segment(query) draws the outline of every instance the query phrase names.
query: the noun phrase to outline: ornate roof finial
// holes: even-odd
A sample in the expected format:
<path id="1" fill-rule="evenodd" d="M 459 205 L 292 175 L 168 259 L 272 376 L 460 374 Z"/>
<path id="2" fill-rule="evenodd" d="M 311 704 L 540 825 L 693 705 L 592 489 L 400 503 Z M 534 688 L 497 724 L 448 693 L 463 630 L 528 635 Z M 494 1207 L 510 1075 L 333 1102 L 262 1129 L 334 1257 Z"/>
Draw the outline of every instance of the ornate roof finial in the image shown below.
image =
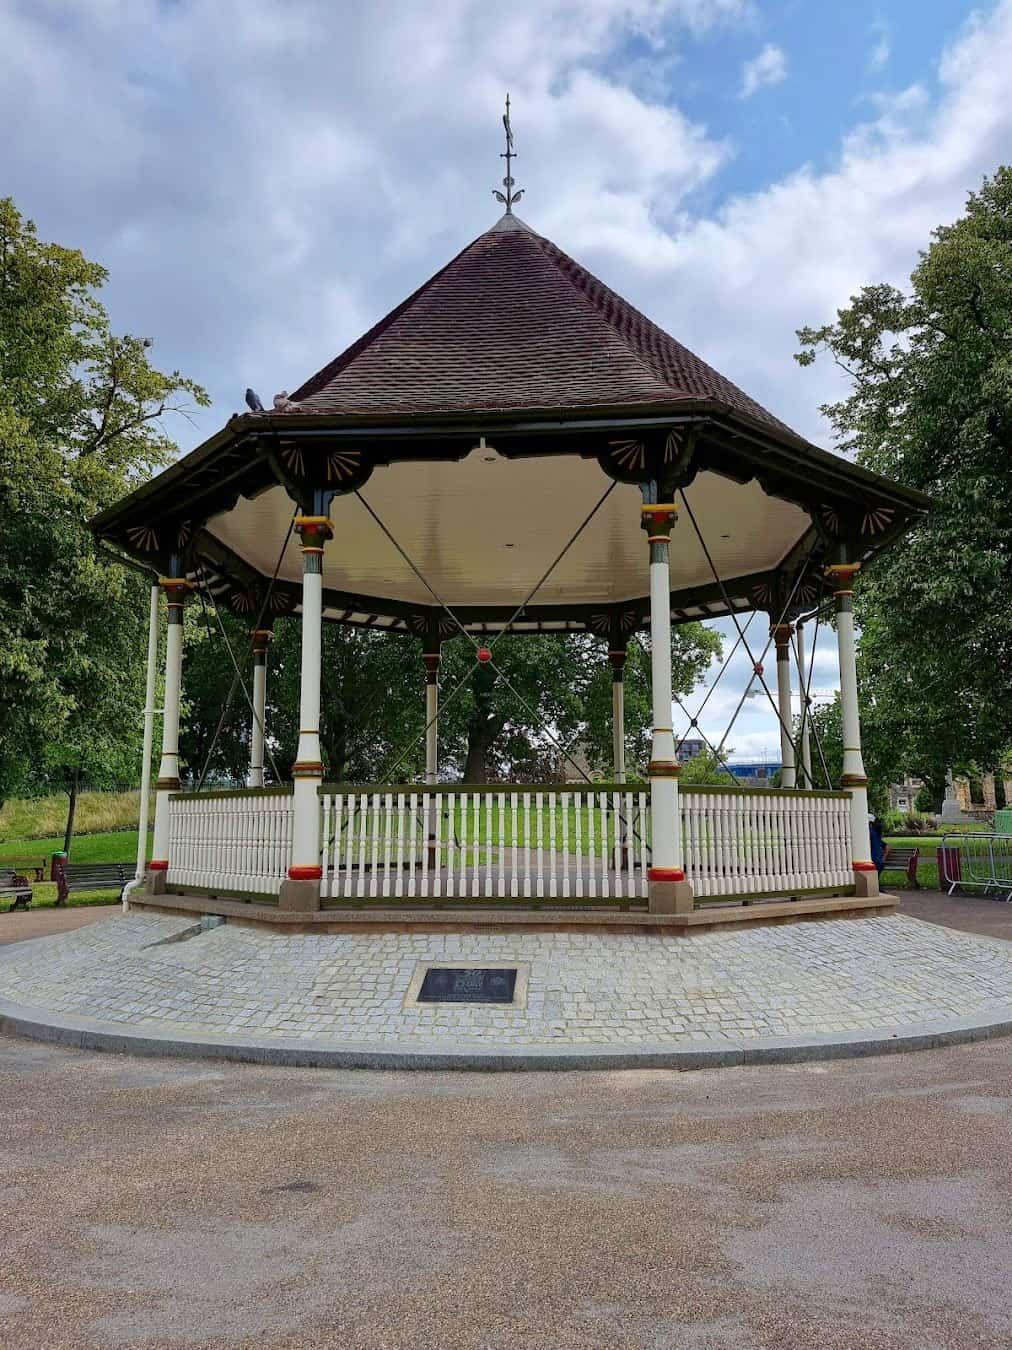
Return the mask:
<path id="1" fill-rule="evenodd" d="M 513 147 L 514 143 L 510 120 L 510 100 L 507 92 L 505 105 L 506 109 L 503 119 L 506 141 L 506 151 L 499 156 L 506 160 L 506 176 L 502 181 L 506 191 L 505 195 L 497 189 L 493 189 L 493 194 L 497 200 L 505 205 L 506 215 L 512 215 L 512 207 L 523 195 L 523 189 L 513 192 L 514 180 L 511 173 L 511 162 L 515 155 Z"/>

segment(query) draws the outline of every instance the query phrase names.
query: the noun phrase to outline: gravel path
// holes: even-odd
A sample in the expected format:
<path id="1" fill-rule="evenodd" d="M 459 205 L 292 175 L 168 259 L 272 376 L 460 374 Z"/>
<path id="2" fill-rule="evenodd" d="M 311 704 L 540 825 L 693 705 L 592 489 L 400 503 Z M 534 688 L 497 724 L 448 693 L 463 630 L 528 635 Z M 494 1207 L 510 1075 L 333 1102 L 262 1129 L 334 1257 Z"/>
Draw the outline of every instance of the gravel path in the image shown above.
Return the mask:
<path id="1" fill-rule="evenodd" d="M 51 936 L 89 926 L 101 920 L 121 914 L 122 910 L 120 904 L 35 909 L 0 914 L 0 946 L 40 937 Z"/>
<path id="2" fill-rule="evenodd" d="M 385 1074 L 220 1066 L 97 1055 L 0 1038 L 0 1346 L 62 1350 L 250 1347 L 375 1350 L 552 1350 L 679 1347 L 760 1347 L 764 1350 L 882 1350 L 1006 1347 L 1012 1338 L 1012 1201 L 1012 1046 L 1001 1041 L 878 1060 L 696 1072 L 496 1075 Z"/>

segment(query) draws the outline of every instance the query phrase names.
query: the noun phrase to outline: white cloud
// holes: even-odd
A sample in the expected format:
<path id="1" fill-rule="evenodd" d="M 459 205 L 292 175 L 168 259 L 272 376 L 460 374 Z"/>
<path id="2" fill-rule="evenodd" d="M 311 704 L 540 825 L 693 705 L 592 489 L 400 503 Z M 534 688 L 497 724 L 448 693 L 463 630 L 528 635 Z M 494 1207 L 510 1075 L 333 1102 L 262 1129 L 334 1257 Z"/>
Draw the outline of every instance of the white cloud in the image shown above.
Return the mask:
<path id="1" fill-rule="evenodd" d="M 610 55 L 634 33 L 671 52 L 713 25 L 741 20 L 751 8 L 744 0 L 521 0 L 492 9 L 473 0 L 442 0 L 437 13 L 406 0 L 375 7 L 297 0 L 280 9 L 264 0 L 221 0 L 217 3 L 108 0 L 84 7 L 57 0 L 31 7 L 0 0 L 0 51 L 7 57 L 0 87 L 0 123 L 19 130 L 5 148 L 5 186 L 47 237 L 78 245 L 111 268 L 107 298 L 118 326 L 154 336 L 157 359 L 208 383 L 217 406 L 198 421 L 205 435 L 242 404 L 241 391 L 251 382 L 265 396 L 300 383 L 494 220 L 503 92 L 511 89 L 519 158 L 516 170 L 544 229 L 567 213 L 562 203 L 585 202 L 620 245 L 632 247 L 660 199 L 671 210 L 723 163 L 728 149 L 676 108 L 639 97 L 607 74 Z"/>
<path id="2" fill-rule="evenodd" d="M 827 321 L 858 287 L 877 280 L 904 283 L 933 227 L 960 214 L 968 190 L 1006 158 L 1012 138 L 1012 0 L 1003 0 L 975 19 L 941 55 L 937 78 L 876 102 L 874 116 L 852 129 L 825 167 L 803 166 L 756 192 L 721 198 L 718 187 L 735 148 L 673 102 L 619 77 L 630 32 L 644 35 L 673 59 L 710 22 L 742 24 L 749 7 L 727 0 L 720 8 L 695 0 L 521 0 L 493 9 L 472 0 L 442 0 L 438 16 L 408 0 L 373 7 L 295 0 L 281 10 L 261 0 L 163 3 L 159 0 L 51 0 L 32 6 L 0 0 L 0 124 L 15 129 L 5 145 L 4 189 L 38 222 L 41 236 L 79 247 L 112 270 L 106 298 L 117 328 L 153 336 L 156 359 L 208 384 L 216 406 L 199 420 L 200 440 L 240 408 L 247 383 L 268 400 L 321 366 L 494 221 L 502 94 L 512 91 L 524 217 L 798 430 L 823 444 L 829 436 L 817 404 L 840 396 L 841 376 L 825 362 L 803 372 L 792 361 L 797 326 Z M 776 748 L 775 720 L 752 703 L 736 730 Z M 716 736 L 725 684 L 734 707 L 748 662 L 729 673 L 712 701 Z M 190 445 L 198 438 L 183 424 L 172 429 Z M 699 213 L 699 187 L 717 205 Z"/>
<path id="3" fill-rule="evenodd" d="M 889 61 L 892 49 L 891 29 L 882 17 L 878 16 L 872 22 L 870 28 L 873 44 L 868 59 L 868 70 L 873 73 L 879 73 L 885 68 Z"/>
<path id="4" fill-rule="evenodd" d="M 786 56 L 782 49 L 773 44 L 767 43 L 754 59 L 743 63 L 742 80 L 739 97 L 745 99 L 750 97 L 763 88 L 773 86 L 781 82 L 786 78 L 787 66 Z"/>

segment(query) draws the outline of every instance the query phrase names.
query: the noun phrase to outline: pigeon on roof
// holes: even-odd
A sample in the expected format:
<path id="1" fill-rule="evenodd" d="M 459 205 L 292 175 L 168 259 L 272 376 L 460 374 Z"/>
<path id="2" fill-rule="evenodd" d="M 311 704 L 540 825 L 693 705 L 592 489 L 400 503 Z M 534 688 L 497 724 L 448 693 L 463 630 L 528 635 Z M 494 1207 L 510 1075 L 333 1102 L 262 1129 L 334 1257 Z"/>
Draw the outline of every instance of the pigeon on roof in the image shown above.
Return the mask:
<path id="1" fill-rule="evenodd" d="M 261 401 L 256 393 L 253 389 L 248 387 L 245 393 L 245 401 L 251 412 L 258 413 L 265 411 Z"/>

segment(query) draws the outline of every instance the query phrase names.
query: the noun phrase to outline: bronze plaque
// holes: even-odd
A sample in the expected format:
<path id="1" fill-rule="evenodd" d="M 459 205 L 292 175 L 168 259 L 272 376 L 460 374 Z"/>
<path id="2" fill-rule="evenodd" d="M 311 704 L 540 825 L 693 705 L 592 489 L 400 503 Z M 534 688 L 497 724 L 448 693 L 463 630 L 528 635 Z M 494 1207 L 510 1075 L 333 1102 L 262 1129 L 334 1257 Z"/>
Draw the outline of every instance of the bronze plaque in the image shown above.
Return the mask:
<path id="1" fill-rule="evenodd" d="M 430 967 L 426 971 L 418 996 L 418 1002 L 447 1002 L 509 1004 L 513 1002 L 518 968 L 464 968 Z"/>

